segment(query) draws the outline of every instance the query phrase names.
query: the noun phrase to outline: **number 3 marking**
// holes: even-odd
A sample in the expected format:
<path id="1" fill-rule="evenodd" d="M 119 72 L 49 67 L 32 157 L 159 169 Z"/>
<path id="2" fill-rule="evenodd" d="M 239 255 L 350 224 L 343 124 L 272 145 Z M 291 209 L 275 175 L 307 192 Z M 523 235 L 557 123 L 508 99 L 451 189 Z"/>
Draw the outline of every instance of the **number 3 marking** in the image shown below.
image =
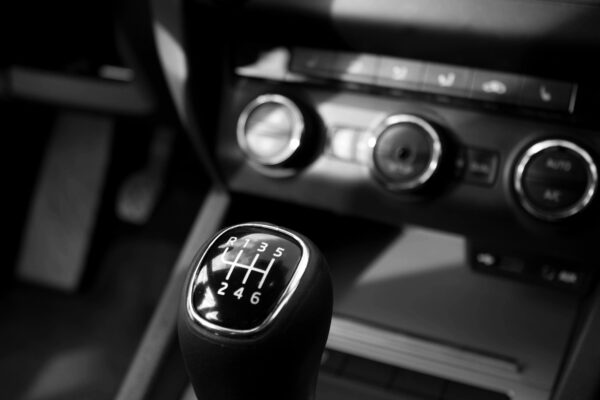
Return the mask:
<path id="1" fill-rule="evenodd" d="M 265 242 L 261 242 L 260 246 L 257 250 L 257 252 L 263 252 L 267 249 L 268 245 L 269 244 Z"/>

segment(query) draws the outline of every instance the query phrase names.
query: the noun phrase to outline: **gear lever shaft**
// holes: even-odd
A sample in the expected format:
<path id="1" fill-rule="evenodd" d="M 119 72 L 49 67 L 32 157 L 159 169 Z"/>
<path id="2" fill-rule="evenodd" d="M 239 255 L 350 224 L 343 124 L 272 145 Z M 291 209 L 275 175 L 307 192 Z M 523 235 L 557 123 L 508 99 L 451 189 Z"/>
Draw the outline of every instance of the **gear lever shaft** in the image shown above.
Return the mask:
<path id="1" fill-rule="evenodd" d="M 317 248 L 306 237 L 286 229 L 263 223 L 247 223 L 224 229 L 199 250 L 185 284 L 185 291 L 180 309 L 178 326 L 181 351 L 198 400 L 306 400 L 313 399 L 321 356 L 328 334 L 332 312 L 332 294 L 331 281 L 325 260 Z"/>

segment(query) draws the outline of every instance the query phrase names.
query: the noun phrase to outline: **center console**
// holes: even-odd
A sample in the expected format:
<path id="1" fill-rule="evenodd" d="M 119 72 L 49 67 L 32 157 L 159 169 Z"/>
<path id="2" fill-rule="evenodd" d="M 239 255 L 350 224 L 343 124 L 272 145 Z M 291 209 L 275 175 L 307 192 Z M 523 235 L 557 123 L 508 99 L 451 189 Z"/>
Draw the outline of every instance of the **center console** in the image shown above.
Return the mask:
<path id="1" fill-rule="evenodd" d="M 333 268 L 334 314 L 317 395 L 322 399 L 354 398 L 545 399 L 593 398 L 599 378 L 574 373 L 590 368 L 598 352 L 589 343 L 597 329 L 596 239 L 600 234 L 598 174 L 600 151 L 596 67 L 588 55 L 600 46 L 600 42 L 592 33 L 600 17 L 598 5 L 547 1 L 502 1 L 468 0 L 412 2 L 376 1 L 372 6 L 344 0 L 328 2 L 263 0 L 236 5 L 201 1 L 186 1 L 181 9 L 156 0 L 158 46 L 176 108 L 225 202 L 219 205 L 219 222 L 207 207 L 201 212 L 210 222 L 206 236 L 223 225 L 262 220 L 291 227 L 316 241 Z"/>

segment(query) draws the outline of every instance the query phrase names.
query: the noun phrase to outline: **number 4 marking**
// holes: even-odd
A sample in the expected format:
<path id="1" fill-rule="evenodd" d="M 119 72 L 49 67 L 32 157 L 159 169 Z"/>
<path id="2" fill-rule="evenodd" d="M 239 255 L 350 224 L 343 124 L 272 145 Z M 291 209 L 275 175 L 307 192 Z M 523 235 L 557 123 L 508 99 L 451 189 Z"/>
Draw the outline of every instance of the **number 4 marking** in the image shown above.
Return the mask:
<path id="1" fill-rule="evenodd" d="M 239 289 L 234 292 L 234 296 L 236 296 L 239 301 L 243 296 L 244 287 L 240 287 Z"/>

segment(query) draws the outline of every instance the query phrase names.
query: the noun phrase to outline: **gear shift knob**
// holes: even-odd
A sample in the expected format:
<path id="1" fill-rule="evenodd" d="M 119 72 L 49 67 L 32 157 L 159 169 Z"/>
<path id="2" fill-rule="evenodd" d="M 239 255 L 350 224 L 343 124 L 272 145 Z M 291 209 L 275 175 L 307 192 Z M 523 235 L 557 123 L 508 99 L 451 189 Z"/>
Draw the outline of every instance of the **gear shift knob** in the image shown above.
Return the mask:
<path id="1" fill-rule="evenodd" d="M 302 235 L 273 225 L 261 223 L 247 223 L 224 229 L 199 250 L 185 284 L 178 325 L 181 350 L 194 389 L 199 400 L 276 400 L 304 400 L 313 399 L 321 356 L 328 334 L 332 312 L 332 294 L 331 281 L 325 260 L 313 243 Z"/>

